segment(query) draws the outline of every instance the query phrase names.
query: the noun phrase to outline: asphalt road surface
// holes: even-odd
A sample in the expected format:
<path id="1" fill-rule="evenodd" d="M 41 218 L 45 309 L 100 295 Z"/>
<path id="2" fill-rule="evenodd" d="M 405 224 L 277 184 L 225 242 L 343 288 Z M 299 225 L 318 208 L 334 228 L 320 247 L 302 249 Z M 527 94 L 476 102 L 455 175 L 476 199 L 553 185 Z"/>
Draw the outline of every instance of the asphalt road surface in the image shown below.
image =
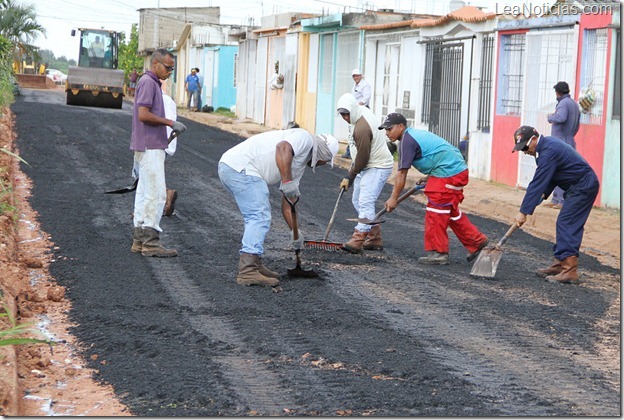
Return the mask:
<path id="1" fill-rule="evenodd" d="M 550 263 L 552 244 L 517 231 L 508 242 L 495 279 L 471 278 L 465 250 L 451 232 L 451 266 L 420 266 L 415 261 L 423 252 L 423 206 L 408 200 L 384 218 L 385 251 L 355 255 L 332 251 L 303 249 L 303 267 L 318 270 L 321 279 L 283 279 L 279 293 L 271 288 L 239 286 L 234 282 L 243 222 L 232 197 L 221 187 L 216 166 L 222 153 L 242 140 L 239 136 L 183 119 L 188 129 L 179 139 L 177 155 L 167 161 L 167 183 L 179 192 L 175 216 L 163 219 L 163 243 L 180 251 L 179 257 L 167 259 L 147 258 L 130 252 L 134 194 L 104 195 L 104 191 L 131 185 L 132 154 L 128 149 L 131 126 L 131 104 L 115 110 L 66 106 L 63 92 L 25 90 L 13 105 L 20 154 L 30 165 L 21 168 L 33 181 L 31 205 L 39 214 L 39 221 L 56 246 L 50 272 L 66 290 L 72 305 L 73 332 L 86 349 L 85 358 L 98 373 L 98 379 L 110 383 L 135 416 L 289 415 L 480 416 L 621 416 L 619 271 L 599 264 L 593 257 L 581 254 L 580 263 L 586 282 L 579 286 L 551 284 L 533 275 L 534 270 Z M 303 176 L 298 214 L 305 238 L 321 239 L 334 206 L 345 169 L 324 166 Z M 273 222 L 266 243 L 265 265 L 284 274 L 296 265 L 287 227 L 280 214 L 279 192 L 276 186 L 272 188 Z M 354 225 L 345 219 L 355 216 L 349 190 L 342 199 L 330 239 L 341 243 L 351 235 Z M 492 239 L 501 238 L 509 226 L 471 214 L 471 220 Z M 391 186 L 385 186 L 377 208 L 390 194 Z"/>

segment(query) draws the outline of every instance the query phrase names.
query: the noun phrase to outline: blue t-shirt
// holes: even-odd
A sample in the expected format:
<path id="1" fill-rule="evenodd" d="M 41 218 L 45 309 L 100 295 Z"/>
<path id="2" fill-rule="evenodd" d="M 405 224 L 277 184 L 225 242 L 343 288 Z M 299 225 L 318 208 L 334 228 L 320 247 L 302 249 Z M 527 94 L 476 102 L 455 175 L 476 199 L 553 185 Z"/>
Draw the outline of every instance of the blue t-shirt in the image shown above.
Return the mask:
<path id="1" fill-rule="evenodd" d="M 398 165 L 398 169 L 408 169 L 412 166 L 422 173 L 440 178 L 445 178 L 453 176 L 467 169 L 465 161 L 458 148 L 455 147 L 442 138 L 428 131 L 411 128 L 407 128 L 403 136 L 399 149 L 400 158 Z"/>
<path id="2" fill-rule="evenodd" d="M 197 91 L 199 86 L 199 77 L 196 75 L 190 74 L 186 77 L 185 81 L 187 84 L 187 89 L 192 92 Z"/>

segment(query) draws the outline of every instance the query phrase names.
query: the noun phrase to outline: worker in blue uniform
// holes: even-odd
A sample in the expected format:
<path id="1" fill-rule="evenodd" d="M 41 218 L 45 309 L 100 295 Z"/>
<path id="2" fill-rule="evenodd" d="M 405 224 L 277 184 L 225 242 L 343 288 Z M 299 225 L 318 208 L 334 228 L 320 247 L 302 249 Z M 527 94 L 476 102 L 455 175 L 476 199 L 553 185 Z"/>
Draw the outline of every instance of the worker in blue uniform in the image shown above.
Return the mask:
<path id="1" fill-rule="evenodd" d="M 518 214 L 513 218 L 518 228 L 525 223 L 527 215 L 533 214 L 536 207 L 551 194 L 556 185 L 563 189 L 565 199 L 556 223 L 556 241 L 554 247 L 554 260 L 550 267 L 537 270 L 537 274 L 552 282 L 575 284 L 581 282 L 577 271 L 579 252 L 585 225 L 599 190 L 599 181 L 595 172 L 583 157 L 573 148 L 558 138 L 541 136 L 532 126 L 521 126 L 514 133 L 515 146 L 512 151 L 521 151 L 536 158 L 537 167 L 533 178 L 528 186 Z"/>

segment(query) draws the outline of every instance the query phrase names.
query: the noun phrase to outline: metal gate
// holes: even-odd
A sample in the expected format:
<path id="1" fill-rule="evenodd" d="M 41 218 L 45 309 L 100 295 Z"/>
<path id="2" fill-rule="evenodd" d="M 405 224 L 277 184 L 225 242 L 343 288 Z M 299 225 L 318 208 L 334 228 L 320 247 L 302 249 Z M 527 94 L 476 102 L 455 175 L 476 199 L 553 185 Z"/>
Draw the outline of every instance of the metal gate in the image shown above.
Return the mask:
<path id="1" fill-rule="evenodd" d="M 448 43 L 436 42 L 427 44 L 422 117 L 422 122 L 428 124 L 428 130 L 445 139 L 458 148 L 461 137 L 461 111 L 464 43 Z"/>

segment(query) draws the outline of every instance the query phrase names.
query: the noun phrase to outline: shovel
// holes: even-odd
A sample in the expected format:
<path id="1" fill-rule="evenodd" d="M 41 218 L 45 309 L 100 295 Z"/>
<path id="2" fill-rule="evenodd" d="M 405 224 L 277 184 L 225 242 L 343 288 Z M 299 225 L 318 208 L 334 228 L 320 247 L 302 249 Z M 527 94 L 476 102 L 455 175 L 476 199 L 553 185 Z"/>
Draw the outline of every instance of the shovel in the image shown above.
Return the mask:
<path id="1" fill-rule="evenodd" d="M 136 190 L 138 183 L 139 179 L 137 176 L 131 186 L 125 187 L 120 189 L 112 190 L 104 192 L 104 194 L 122 194 L 134 191 Z M 172 131 L 172 132 L 167 140 L 168 144 L 180 134 L 177 132 Z"/>
<path id="2" fill-rule="evenodd" d="M 323 241 L 304 241 L 304 246 L 307 248 L 319 249 L 328 250 L 338 250 L 342 249 L 342 243 L 330 242 L 328 240 L 330 231 L 333 225 L 340 200 L 346 188 L 342 187 L 338 197 L 324 236 Z"/>
<path id="3" fill-rule="evenodd" d="M 115 190 L 107 191 L 103 194 L 122 194 L 136 190 L 138 183 L 139 178 L 137 176 L 134 181 L 132 185 L 130 186 Z"/>
<path id="4" fill-rule="evenodd" d="M 348 221 L 352 221 L 368 225 L 375 225 L 385 222 L 381 220 L 380 221 L 380 217 L 387 212 L 385 208 L 381 210 L 375 215 L 374 221 L 367 218 L 355 218 L 347 219 Z M 418 184 L 406 192 L 397 199 L 397 205 L 416 192 L 425 188 L 426 184 Z"/>
<path id="5" fill-rule="evenodd" d="M 320 276 L 313 270 L 304 270 L 301 266 L 300 249 L 295 249 L 296 261 L 296 267 L 293 269 L 288 269 L 287 273 L 289 277 L 316 278 Z M 295 207 L 295 204 L 299 201 L 299 197 L 294 203 L 284 196 L 284 197 L 290 206 L 291 210 L 291 214 L 293 234 L 293 239 L 298 239 L 298 225 Z"/>
<path id="6" fill-rule="evenodd" d="M 471 276 L 482 277 L 494 277 L 500 261 L 502 257 L 502 246 L 517 228 L 517 225 L 514 223 L 500 241 L 493 247 L 487 247 L 482 250 L 474 264 L 470 274 Z"/>

